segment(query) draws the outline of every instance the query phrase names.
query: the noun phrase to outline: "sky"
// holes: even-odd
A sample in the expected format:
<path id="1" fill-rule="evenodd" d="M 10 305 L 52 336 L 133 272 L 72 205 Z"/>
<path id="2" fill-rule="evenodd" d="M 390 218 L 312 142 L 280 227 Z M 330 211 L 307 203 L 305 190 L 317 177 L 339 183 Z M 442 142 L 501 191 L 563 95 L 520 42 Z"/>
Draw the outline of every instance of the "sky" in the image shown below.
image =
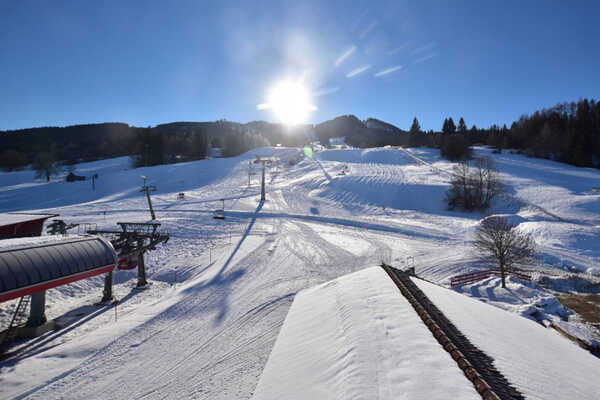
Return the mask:
<path id="1" fill-rule="evenodd" d="M 377 118 L 407 130 L 416 116 L 424 129 L 440 130 L 445 117 L 464 118 L 468 126 L 487 127 L 492 124 L 510 124 L 522 115 L 566 101 L 600 97 L 600 2 L 596 1 L 312 1 L 56 1 L 0 0 L 0 130 L 106 122 L 122 122 L 141 127 L 176 121 L 211 121 L 221 119 L 242 122 L 261 120 L 277 122 L 276 114 L 260 105 L 268 103 L 271 90 L 281 81 L 301 82 L 309 94 L 312 108 L 305 122 L 318 123 L 347 113 L 362 119 Z"/>

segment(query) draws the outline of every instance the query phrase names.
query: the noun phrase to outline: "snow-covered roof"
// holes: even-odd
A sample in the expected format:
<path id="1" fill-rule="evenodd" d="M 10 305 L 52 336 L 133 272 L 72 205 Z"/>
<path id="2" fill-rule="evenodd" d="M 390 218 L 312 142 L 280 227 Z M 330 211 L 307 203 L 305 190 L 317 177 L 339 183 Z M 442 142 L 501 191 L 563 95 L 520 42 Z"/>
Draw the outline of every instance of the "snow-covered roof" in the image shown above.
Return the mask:
<path id="1" fill-rule="evenodd" d="M 495 366 L 527 399 L 597 399 L 600 392 L 600 382 L 597 378 L 597 373 L 600 369 L 600 360 L 556 332 L 531 320 L 479 301 L 473 298 L 419 279 L 412 280 L 452 323 L 477 347 L 494 359 Z"/>
<path id="2" fill-rule="evenodd" d="M 372 267 L 298 293 L 284 323 L 255 392 L 254 399 L 287 399 L 364 398 L 395 399 L 399 397 L 410 399 L 477 399 L 481 398 L 451 357 L 439 344 L 395 285 L 380 267 Z"/>
<path id="3" fill-rule="evenodd" d="M 445 349 L 439 344 L 406 299 L 381 268 L 371 267 L 301 292 L 297 295 L 284 323 L 255 392 L 254 399 L 359 398 L 393 399 L 398 397 L 416 399 L 481 398 Z M 415 278 L 415 283 L 446 316 L 475 346 L 494 359 L 494 365 L 526 398 L 537 399 L 560 398 L 595 399 L 600 391 L 600 383 L 596 377 L 600 364 L 598 359 L 552 330 L 520 316 L 492 306 L 456 292 Z"/>
<path id="4" fill-rule="evenodd" d="M 9 225 L 31 221 L 50 218 L 58 216 L 58 214 L 45 214 L 23 213 L 0 213 L 0 226 L 4 226 Z"/>
<path id="5" fill-rule="evenodd" d="M 75 235 L 64 236 L 60 235 L 48 235 L 46 236 L 36 236 L 30 237 L 12 238 L 0 240 L 0 250 L 20 247 L 27 246 L 33 246 L 49 244 L 63 241 L 70 241 L 76 239 L 81 239 L 87 236 Z"/>

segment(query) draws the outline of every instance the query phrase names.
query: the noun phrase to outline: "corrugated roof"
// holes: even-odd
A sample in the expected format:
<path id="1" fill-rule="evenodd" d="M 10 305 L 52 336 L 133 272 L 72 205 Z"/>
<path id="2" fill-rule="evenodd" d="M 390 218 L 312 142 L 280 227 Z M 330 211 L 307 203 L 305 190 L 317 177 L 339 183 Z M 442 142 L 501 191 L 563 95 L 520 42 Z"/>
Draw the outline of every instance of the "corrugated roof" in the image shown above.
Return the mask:
<path id="1" fill-rule="evenodd" d="M 4 301 L 77 280 L 105 272 L 113 268 L 117 260 L 115 250 L 109 242 L 99 237 L 84 237 L 86 238 L 69 239 L 47 242 L 41 244 L 35 243 L 24 244 L 19 246 L 0 248 L 0 301 Z M 23 289 L 29 292 L 23 294 Z"/>

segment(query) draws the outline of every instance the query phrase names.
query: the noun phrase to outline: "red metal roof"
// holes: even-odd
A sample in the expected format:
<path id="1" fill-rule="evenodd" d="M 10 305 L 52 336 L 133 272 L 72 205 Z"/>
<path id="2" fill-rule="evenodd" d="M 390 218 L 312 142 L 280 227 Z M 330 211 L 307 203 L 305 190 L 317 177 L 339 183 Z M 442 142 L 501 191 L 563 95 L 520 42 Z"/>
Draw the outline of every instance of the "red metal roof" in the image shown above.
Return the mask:
<path id="1" fill-rule="evenodd" d="M 54 217 L 59 216 L 59 214 L 45 214 L 25 213 L 21 213 L 16 212 L 12 213 L 0 213 L 0 227 L 12 225 L 20 223 L 37 221 L 39 220 L 43 220 Z"/>
<path id="2" fill-rule="evenodd" d="M 44 222 L 46 219 L 58 216 L 60 214 L 43 214 L 21 213 L 4 213 L 0 215 L 0 239 L 34 236 L 41 236 Z"/>

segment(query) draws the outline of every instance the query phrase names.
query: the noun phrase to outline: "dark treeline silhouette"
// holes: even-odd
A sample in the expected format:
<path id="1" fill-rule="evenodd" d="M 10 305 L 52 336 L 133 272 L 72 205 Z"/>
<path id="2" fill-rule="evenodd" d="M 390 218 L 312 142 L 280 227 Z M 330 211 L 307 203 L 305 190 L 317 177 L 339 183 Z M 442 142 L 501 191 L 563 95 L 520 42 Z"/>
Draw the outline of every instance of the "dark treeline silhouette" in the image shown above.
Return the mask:
<path id="1" fill-rule="evenodd" d="M 46 127 L 0 132 L 0 167 L 8 170 L 21 168 L 33 162 L 39 153 L 46 152 L 57 160 L 61 160 L 67 163 L 72 163 L 128 155 L 132 154 L 139 128 L 132 127 L 122 123 L 103 123 L 101 124 L 78 125 L 61 128 L 57 127 Z"/>
<path id="2" fill-rule="evenodd" d="M 487 144 L 498 152 L 508 148 L 533 157 L 539 157 L 584 167 L 600 167 L 600 102 L 584 99 L 577 102 L 559 104 L 549 109 L 544 109 L 529 115 L 521 116 L 519 120 L 514 122 L 511 127 L 494 125 L 486 129 L 480 129 L 473 125 L 471 129 L 467 129 L 465 121 L 461 117 L 457 128 L 452 118 L 445 119 L 440 132 L 422 132 L 416 117 L 409 133 L 408 146 L 426 146 L 440 148 L 441 155 L 452 160 L 462 160 L 470 158 L 470 146 L 478 144 Z"/>
<path id="3" fill-rule="evenodd" d="M 471 146 L 477 144 L 485 144 L 487 140 L 488 131 L 479 129 L 475 125 L 469 130 L 462 116 L 459 121 L 458 128 L 451 117 L 444 120 L 441 131 L 437 132 L 431 130 L 427 132 L 421 130 L 420 125 L 417 118 L 415 117 L 408 135 L 407 147 L 420 147 L 425 146 L 435 148 L 439 148 L 441 156 L 453 161 L 463 161 L 471 158 Z"/>
<path id="4" fill-rule="evenodd" d="M 586 99 L 576 102 L 566 103 L 522 117 L 509 127 L 493 125 L 485 130 L 473 125 L 469 130 L 464 119 L 460 118 L 458 124 L 451 118 L 445 118 L 440 131 L 422 131 L 416 116 L 408 132 L 388 123 L 372 118 L 362 121 L 353 115 L 345 115 L 313 126 L 309 124 L 288 127 L 282 124 L 255 121 L 244 124 L 223 120 L 211 122 L 177 122 L 146 128 L 133 127 L 123 123 L 109 123 L 56 127 L 47 127 L 0 132 L 0 168 L 7 170 L 19 169 L 29 164 L 46 164 L 57 162 L 68 164 L 120 156 L 132 156 L 135 166 L 145 166 L 201 159 L 211 155 L 235 156 L 257 147 L 278 145 L 299 147 L 316 137 L 326 147 L 332 137 L 344 137 L 348 145 L 364 148 L 390 145 L 416 147 L 424 146 L 439 148 L 442 156 L 454 161 L 470 159 L 472 145 L 487 144 L 499 152 L 509 147 L 530 156 L 541 157 L 585 167 L 600 167 L 600 103 Z"/>
<path id="5" fill-rule="evenodd" d="M 315 126 L 315 133 L 319 141 L 323 144 L 327 145 L 330 139 L 336 137 L 345 137 L 345 143 L 352 146 L 364 148 L 369 147 L 378 147 L 387 145 L 391 145 L 395 146 L 408 144 L 408 133 L 388 123 L 372 118 L 362 121 L 353 115 L 345 115 L 322 123 Z"/>
<path id="6" fill-rule="evenodd" d="M 312 125 L 301 125 L 293 127 L 260 121 L 255 121 L 245 124 L 221 120 L 213 122 L 179 122 L 159 125 L 152 128 L 140 128 L 121 123 L 110 123 L 79 125 L 64 127 L 46 127 L 0 132 L 0 168 L 7 170 L 17 170 L 31 164 L 35 167 L 44 166 L 43 171 L 48 171 L 52 165 L 58 162 L 68 165 L 76 163 L 121 156 L 131 156 L 135 167 L 187 161 L 205 158 L 210 155 L 213 149 L 224 156 L 234 156 L 245 152 L 253 148 L 280 144 L 284 146 L 299 146 L 308 142 Z"/>
<path id="7" fill-rule="evenodd" d="M 523 116 L 511 125 L 510 129 L 494 127 L 486 143 L 499 149 L 508 148 L 521 150 L 527 154 L 532 156 L 545 158 L 585 167 L 600 167 L 600 103 L 593 100 L 584 99 L 577 102 L 559 104 L 551 108 L 538 111 L 529 116 Z"/>

